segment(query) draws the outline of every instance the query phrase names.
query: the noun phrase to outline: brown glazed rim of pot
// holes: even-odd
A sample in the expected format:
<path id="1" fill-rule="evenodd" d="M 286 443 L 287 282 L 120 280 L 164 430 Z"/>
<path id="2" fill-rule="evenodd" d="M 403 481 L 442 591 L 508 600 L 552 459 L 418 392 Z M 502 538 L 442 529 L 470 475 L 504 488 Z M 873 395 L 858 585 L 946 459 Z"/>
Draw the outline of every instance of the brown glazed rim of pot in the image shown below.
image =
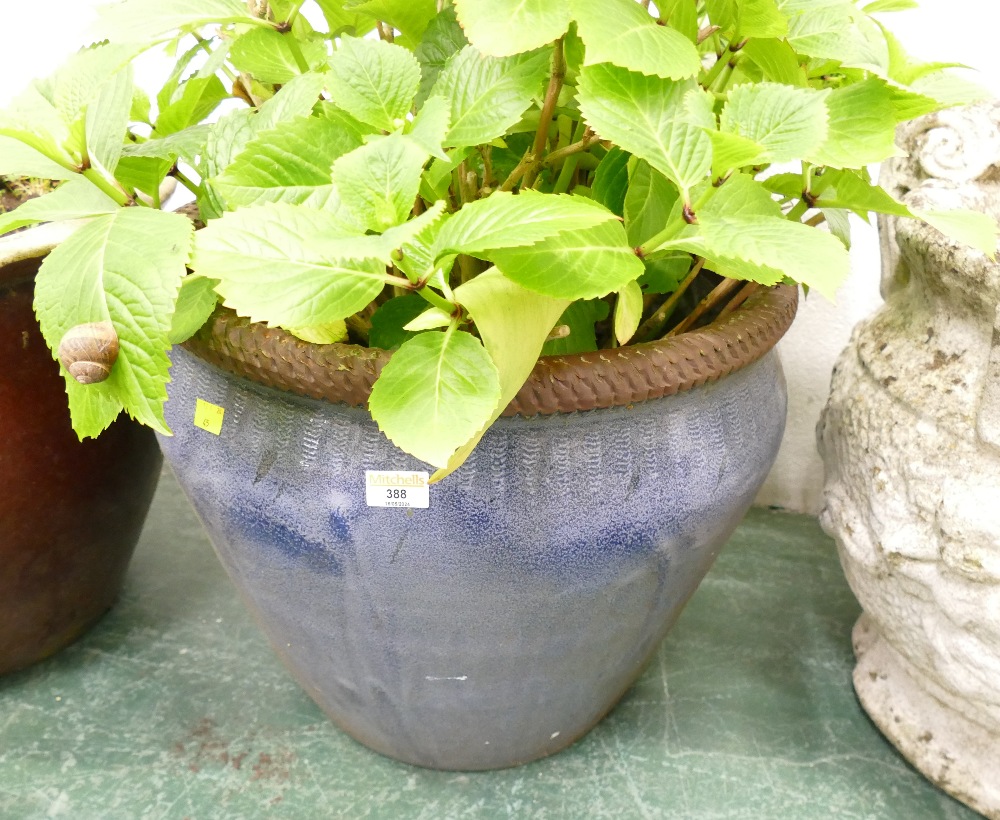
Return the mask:
<path id="1" fill-rule="evenodd" d="M 682 392 L 719 379 L 754 362 L 770 351 L 789 327 L 797 310 L 798 288 L 780 285 L 753 293 L 742 306 L 728 316 L 702 328 L 657 341 L 590 353 L 541 357 L 523 387 L 505 410 L 504 416 L 570 412 L 625 405 Z M 247 320 L 226 309 L 219 309 L 202 329 L 183 345 L 192 353 L 222 369 L 264 385 L 308 397 L 356 406 L 365 406 L 375 381 L 392 352 L 346 344 L 315 345 L 302 341 L 281 330 Z"/>

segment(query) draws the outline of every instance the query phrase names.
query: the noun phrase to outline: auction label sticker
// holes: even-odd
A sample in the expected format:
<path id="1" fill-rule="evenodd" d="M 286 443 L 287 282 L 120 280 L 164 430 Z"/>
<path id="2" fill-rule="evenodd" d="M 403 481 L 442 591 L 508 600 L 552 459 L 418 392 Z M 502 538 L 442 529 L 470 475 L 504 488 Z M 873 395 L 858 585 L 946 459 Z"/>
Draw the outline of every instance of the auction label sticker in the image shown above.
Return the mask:
<path id="1" fill-rule="evenodd" d="M 381 471 L 365 470 L 366 488 L 366 504 L 370 507 L 391 507 L 428 509 L 429 505 L 429 473 L 416 471 Z"/>
<path id="2" fill-rule="evenodd" d="M 225 412 L 224 408 L 201 399 L 197 397 L 194 418 L 194 425 L 199 428 L 207 431 L 217 436 L 221 434 L 222 425 Z"/>

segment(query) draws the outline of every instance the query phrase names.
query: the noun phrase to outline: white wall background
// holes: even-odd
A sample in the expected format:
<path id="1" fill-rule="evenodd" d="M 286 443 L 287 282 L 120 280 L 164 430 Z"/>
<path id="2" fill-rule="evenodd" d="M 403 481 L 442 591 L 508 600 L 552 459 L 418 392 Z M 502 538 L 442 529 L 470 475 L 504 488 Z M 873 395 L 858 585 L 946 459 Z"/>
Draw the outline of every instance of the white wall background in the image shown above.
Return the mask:
<path id="1" fill-rule="evenodd" d="M 806 512 L 816 512 L 821 508 L 822 466 L 815 448 L 814 429 L 827 394 L 831 370 L 836 356 L 846 344 L 853 324 L 874 310 L 878 303 L 879 255 L 875 230 L 859 222 L 855 225 L 851 276 L 832 305 L 815 294 L 806 300 L 789 335 L 780 343 L 790 394 L 788 425 L 778 460 L 757 501 Z M 992 39 L 1000 29 L 1000 4 L 986 0 L 921 0 L 919 9 L 885 16 L 913 57 L 963 63 L 978 71 L 978 82 L 1000 97 L 1000 63 L 993 58 Z M 8 30 L 4 38 L 5 76 L 0 89 L 0 107 L 33 77 L 46 75 L 82 43 L 100 0 L 35 0 L 19 5 L 16 30 Z M 163 67 L 154 57 L 139 68 L 137 80 L 151 90 Z"/>

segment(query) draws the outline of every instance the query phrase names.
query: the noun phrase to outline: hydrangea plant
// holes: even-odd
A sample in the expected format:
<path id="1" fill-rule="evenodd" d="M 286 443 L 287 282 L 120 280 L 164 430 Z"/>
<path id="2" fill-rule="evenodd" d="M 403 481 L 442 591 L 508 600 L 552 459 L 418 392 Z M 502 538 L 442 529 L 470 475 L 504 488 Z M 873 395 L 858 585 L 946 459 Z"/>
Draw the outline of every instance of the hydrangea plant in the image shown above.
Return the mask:
<path id="1" fill-rule="evenodd" d="M 900 122 L 971 99 L 977 93 L 943 64 L 912 59 L 884 24 L 883 13 L 914 7 L 910 0 L 604 0 L 270 0 L 126 0 L 103 11 L 93 45 L 77 53 L 55 75 L 31 85 L 0 117 L 0 172 L 65 180 L 56 190 L 0 218 L 0 233 L 39 221 L 83 219 L 80 227 L 47 257 L 37 277 L 36 310 L 45 338 L 54 351 L 68 331 L 83 324 L 111 322 L 121 350 L 107 380 L 83 386 L 64 369 L 74 425 L 81 437 L 98 435 L 121 411 L 168 435 L 163 416 L 170 347 L 194 333 L 220 304 L 317 344 L 346 341 L 395 350 L 370 395 L 371 415 L 391 441 L 445 475 L 457 467 L 518 390 L 540 354 L 578 352 L 656 339 L 735 306 L 754 288 L 792 281 L 831 297 L 848 272 L 849 215 L 878 212 L 918 218 L 992 255 L 996 245 L 995 225 L 970 212 L 915 213 L 874 184 L 866 167 L 898 154 L 893 135 Z M 134 58 L 154 46 L 176 54 L 176 68 L 152 101 L 132 82 Z M 190 190 L 207 226 L 196 232 L 190 218 L 160 209 L 159 188 L 168 175 Z"/>

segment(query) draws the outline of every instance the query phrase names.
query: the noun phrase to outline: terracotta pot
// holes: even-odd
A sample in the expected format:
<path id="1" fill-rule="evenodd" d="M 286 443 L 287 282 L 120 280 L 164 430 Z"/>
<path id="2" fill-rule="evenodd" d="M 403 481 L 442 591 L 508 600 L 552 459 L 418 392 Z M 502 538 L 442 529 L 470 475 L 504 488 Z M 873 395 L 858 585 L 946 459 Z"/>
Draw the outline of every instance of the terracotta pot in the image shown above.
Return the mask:
<path id="1" fill-rule="evenodd" d="M 516 765 L 560 750 L 590 730 L 634 682 L 750 504 L 778 449 L 785 418 L 785 385 L 773 345 L 794 316 L 797 293 L 792 287 L 757 293 L 737 313 L 709 328 L 659 343 L 542 360 L 518 397 L 457 472 L 430 488 L 429 509 L 401 509 L 366 505 L 366 470 L 425 470 L 427 466 L 392 446 L 363 408 L 372 383 L 390 353 L 344 345 L 307 345 L 280 332 L 223 315 L 175 352 L 166 416 L 175 436 L 161 441 L 167 459 L 208 529 L 223 563 L 278 652 L 304 688 L 340 727 L 375 750 L 403 761 L 436 768 L 478 770 Z M 218 435 L 193 425 L 198 399 L 225 409 Z"/>
<path id="2" fill-rule="evenodd" d="M 152 432 L 123 417 L 98 438 L 80 442 L 71 428 L 62 376 L 41 336 L 32 311 L 33 279 L 41 260 L 28 258 L 0 265 L 0 477 L 0 674 L 13 671 L 50 656 L 79 637 L 111 607 L 120 591 L 128 562 L 137 542 L 158 478 L 162 459 Z M 29 255 L 16 252 L 5 257 Z"/>

